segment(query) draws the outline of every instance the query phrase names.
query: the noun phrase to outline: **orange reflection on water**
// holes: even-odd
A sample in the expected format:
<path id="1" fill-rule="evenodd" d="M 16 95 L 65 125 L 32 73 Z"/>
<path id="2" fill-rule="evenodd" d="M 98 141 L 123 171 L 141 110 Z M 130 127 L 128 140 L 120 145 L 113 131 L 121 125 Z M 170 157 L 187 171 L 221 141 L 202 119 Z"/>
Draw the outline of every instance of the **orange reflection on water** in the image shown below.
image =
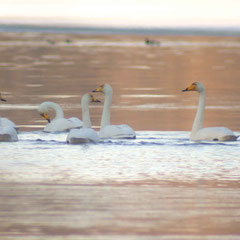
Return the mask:
<path id="1" fill-rule="evenodd" d="M 158 47 L 152 47 L 144 45 L 142 36 L 99 36 L 71 35 L 72 43 L 68 44 L 63 44 L 67 36 L 63 34 L 59 35 L 43 34 L 15 34 L 1 33 L 0 43 L 1 91 L 7 93 L 3 96 L 9 100 L 6 104 L 37 105 L 44 101 L 50 100 L 59 103 L 64 107 L 66 116 L 76 116 L 81 117 L 80 101 L 83 94 L 94 89 L 100 84 L 107 82 L 113 86 L 114 92 L 112 114 L 112 120 L 113 124 L 127 123 L 137 130 L 190 130 L 196 109 L 198 98 L 196 93 L 184 94 L 180 91 L 194 81 L 203 81 L 207 89 L 207 105 L 212 108 L 206 110 L 205 126 L 217 126 L 224 125 L 236 131 L 240 130 L 239 121 L 239 109 L 240 95 L 239 76 L 240 48 L 237 38 L 223 37 L 158 37 L 162 45 Z M 10 109 L 2 108 L 1 115 L 8 117 L 19 125 L 37 125 L 40 119 L 35 109 Z M 102 108 L 94 105 L 91 113 L 93 125 L 99 126 Z M 49 44 L 48 38 L 55 40 L 55 44 Z M 143 97 L 148 96 L 161 95 L 167 97 Z"/>

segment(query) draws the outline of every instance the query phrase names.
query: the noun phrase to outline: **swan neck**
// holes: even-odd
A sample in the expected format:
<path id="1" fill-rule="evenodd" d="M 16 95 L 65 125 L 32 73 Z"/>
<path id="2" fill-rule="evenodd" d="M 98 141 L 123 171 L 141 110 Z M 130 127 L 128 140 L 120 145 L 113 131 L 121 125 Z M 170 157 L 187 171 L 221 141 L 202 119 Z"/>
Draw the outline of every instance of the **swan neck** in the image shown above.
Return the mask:
<path id="1" fill-rule="evenodd" d="M 91 123 L 89 109 L 89 103 L 88 103 L 84 101 L 83 100 L 81 104 L 82 106 L 82 112 L 83 128 L 91 128 L 92 124 Z"/>
<path id="2" fill-rule="evenodd" d="M 106 93 L 105 94 L 104 106 L 103 110 L 101 122 L 101 128 L 106 127 L 104 126 L 110 125 L 110 111 L 112 100 L 112 91 L 110 91 Z"/>
<path id="3" fill-rule="evenodd" d="M 54 110 L 55 112 L 55 118 L 53 120 L 59 119 L 60 118 L 64 118 L 64 114 L 62 108 L 57 104 L 52 102 L 48 104 L 48 107 Z"/>
<path id="4" fill-rule="evenodd" d="M 192 128 L 191 137 L 193 137 L 197 132 L 198 131 L 203 127 L 204 116 L 205 108 L 206 95 L 206 91 L 204 89 L 201 93 L 200 91 L 199 98 L 199 102 L 197 111 Z"/>

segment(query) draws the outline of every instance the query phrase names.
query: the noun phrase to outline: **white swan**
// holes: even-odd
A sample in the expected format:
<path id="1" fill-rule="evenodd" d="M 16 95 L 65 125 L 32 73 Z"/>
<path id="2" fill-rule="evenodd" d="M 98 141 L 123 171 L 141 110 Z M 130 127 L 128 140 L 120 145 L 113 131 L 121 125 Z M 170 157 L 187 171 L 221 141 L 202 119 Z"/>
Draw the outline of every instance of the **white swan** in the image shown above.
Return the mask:
<path id="1" fill-rule="evenodd" d="M 213 127 L 203 128 L 204 115 L 205 109 L 206 91 L 204 85 L 200 82 L 196 82 L 192 84 L 187 88 L 181 91 L 184 91 L 182 92 L 191 91 L 195 91 L 199 92 L 199 103 L 198 108 L 192 128 L 192 130 L 190 136 L 190 140 L 197 141 L 205 140 L 206 141 L 233 141 L 237 140 L 238 137 L 234 135 L 234 133 L 229 129 L 225 127 Z"/>
<path id="2" fill-rule="evenodd" d="M 11 127 L 15 129 L 16 130 L 20 129 L 15 125 L 16 124 L 7 118 L 1 118 L 1 122 L 2 126 L 9 127 Z"/>
<path id="3" fill-rule="evenodd" d="M 18 129 L 19 128 L 15 125 L 16 124 L 7 118 L 1 118 L 1 124 L 3 128 L 3 126 L 6 127 L 12 127 L 16 129 L 17 131 Z M 8 101 L 7 100 L 2 98 L 1 93 L 0 94 L 0 100 L 4 102 Z"/>
<path id="4" fill-rule="evenodd" d="M 100 102 L 100 101 L 89 94 L 85 94 L 82 98 L 81 103 L 82 108 L 83 128 L 79 129 L 71 129 L 67 137 L 67 142 L 71 144 L 84 143 L 93 142 L 97 142 L 100 140 L 98 135 L 96 131 L 95 130 L 91 128 L 91 123 L 89 111 L 89 104 L 92 102 Z"/>
<path id="5" fill-rule="evenodd" d="M 82 122 L 80 119 L 73 117 L 68 119 L 64 118 L 64 114 L 62 108 L 57 104 L 53 102 L 45 102 L 41 103 L 38 109 L 38 111 L 42 117 L 43 116 L 49 123 L 45 126 L 44 131 L 47 132 L 62 132 L 67 131 L 74 128 L 81 128 L 82 126 Z M 48 115 L 48 111 L 51 109 L 54 110 L 56 115 L 54 119 L 52 120 L 51 121 Z"/>
<path id="6" fill-rule="evenodd" d="M 106 139 L 109 138 L 117 138 L 115 139 L 129 138 L 133 139 L 137 137 L 134 130 L 129 126 L 125 124 L 121 125 L 111 125 L 110 122 L 110 109 L 112 101 L 112 96 L 113 92 L 112 88 L 109 84 L 105 84 L 94 90 L 92 91 L 95 92 L 100 92 L 104 93 L 105 96 L 104 105 L 101 122 L 101 128 L 99 134 L 100 138 Z"/>
<path id="7" fill-rule="evenodd" d="M 1 117 L 0 120 L 0 142 L 7 142 L 18 141 L 18 138 L 16 129 L 12 127 L 6 126 L 2 126 L 1 123 Z"/>
<path id="8" fill-rule="evenodd" d="M 11 121 L 6 118 L 1 118 L 0 116 L 0 142 L 7 142 L 18 141 L 18 138 L 16 128 L 15 130 L 16 125 Z M 1 97 L 1 93 L 0 96 L 0 100 L 3 101 L 7 101 Z"/>

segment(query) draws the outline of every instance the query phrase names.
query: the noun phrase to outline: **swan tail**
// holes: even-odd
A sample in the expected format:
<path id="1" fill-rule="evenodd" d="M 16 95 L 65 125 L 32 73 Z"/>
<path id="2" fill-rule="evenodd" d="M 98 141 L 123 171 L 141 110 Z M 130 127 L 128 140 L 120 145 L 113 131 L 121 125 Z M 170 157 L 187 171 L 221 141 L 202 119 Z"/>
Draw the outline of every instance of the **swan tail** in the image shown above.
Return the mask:
<path id="1" fill-rule="evenodd" d="M 19 140 L 18 139 L 16 135 L 15 137 L 10 134 L 4 133 L 6 134 L 0 134 L 0 142 L 11 142 Z"/>
<path id="2" fill-rule="evenodd" d="M 89 139 L 83 138 L 78 138 L 72 137 L 74 138 L 70 138 L 67 142 L 71 144 L 77 144 L 88 143 L 91 141 Z"/>
<path id="3" fill-rule="evenodd" d="M 0 142 L 10 142 L 11 140 L 11 136 L 8 134 L 1 134 L 0 137 Z"/>
<path id="4" fill-rule="evenodd" d="M 118 135 L 116 135 L 111 138 L 116 139 L 136 139 L 136 135 L 132 135 L 126 134 L 128 135 L 122 134 Z"/>
<path id="5" fill-rule="evenodd" d="M 218 139 L 215 140 L 217 141 L 236 141 L 237 140 L 239 136 L 231 135 L 228 135 L 224 136 L 222 138 Z"/>

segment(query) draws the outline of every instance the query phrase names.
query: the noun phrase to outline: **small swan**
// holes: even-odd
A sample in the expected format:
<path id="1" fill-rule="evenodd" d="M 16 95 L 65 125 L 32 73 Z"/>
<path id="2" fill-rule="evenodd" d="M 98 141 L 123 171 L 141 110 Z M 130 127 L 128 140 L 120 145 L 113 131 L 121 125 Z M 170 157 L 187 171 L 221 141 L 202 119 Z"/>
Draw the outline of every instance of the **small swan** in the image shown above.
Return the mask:
<path id="1" fill-rule="evenodd" d="M 124 139 L 122 138 L 129 139 L 135 139 L 136 137 L 135 131 L 129 126 L 125 124 L 121 125 L 111 125 L 110 120 L 110 109 L 112 101 L 112 96 L 113 92 L 112 88 L 109 84 L 105 84 L 94 90 L 92 91 L 95 92 L 100 92 L 104 93 L 105 96 L 104 105 L 101 122 L 101 128 L 99 134 L 100 138 L 107 139 L 107 138 Z"/>
<path id="2" fill-rule="evenodd" d="M 89 94 L 84 94 L 81 101 L 82 112 L 83 124 L 83 128 L 79 129 L 71 129 L 67 137 L 67 143 L 73 144 L 84 143 L 93 142 L 97 142 L 100 140 L 98 135 L 96 131 L 95 130 L 91 128 L 91 123 L 89 111 L 89 104 L 92 102 L 100 102 L 100 101 Z"/>
<path id="3" fill-rule="evenodd" d="M 0 116 L 0 142 L 7 142 L 18 141 L 18 138 L 16 128 L 15 130 L 16 125 L 11 121 L 6 118 L 1 118 Z M 0 95 L 0 100 L 6 102 L 6 100 L 1 97 L 1 93 Z"/>
<path id="4" fill-rule="evenodd" d="M 238 137 L 234 135 L 234 133 L 229 129 L 225 127 L 213 127 L 203 128 L 204 114 L 205 110 L 206 92 L 204 85 L 200 82 L 194 82 L 187 88 L 183 90 L 182 91 L 182 92 L 191 91 L 195 91 L 199 92 L 199 103 L 198 108 L 192 128 L 192 130 L 190 136 L 190 140 L 195 141 L 199 141 L 203 140 L 208 141 L 236 141 Z"/>
<path id="5" fill-rule="evenodd" d="M 44 131 L 47 132 L 62 132 L 67 131 L 74 128 L 81 128 L 82 126 L 82 122 L 80 119 L 73 117 L 68 119 L 64 118 L 64 114 L 62 108 L 57 104 L 53 102 L 44 102 L 42 103 L 41 103 L 38 109 L 38 111 L 42 117 L 43 116 L 48 122 L 49 123 L 45 126 Z M 56 115 L 54 119 L 52 120 L 51 121 L 48 115 L 48 111 L 51 109 L 54 110 Z"/>

